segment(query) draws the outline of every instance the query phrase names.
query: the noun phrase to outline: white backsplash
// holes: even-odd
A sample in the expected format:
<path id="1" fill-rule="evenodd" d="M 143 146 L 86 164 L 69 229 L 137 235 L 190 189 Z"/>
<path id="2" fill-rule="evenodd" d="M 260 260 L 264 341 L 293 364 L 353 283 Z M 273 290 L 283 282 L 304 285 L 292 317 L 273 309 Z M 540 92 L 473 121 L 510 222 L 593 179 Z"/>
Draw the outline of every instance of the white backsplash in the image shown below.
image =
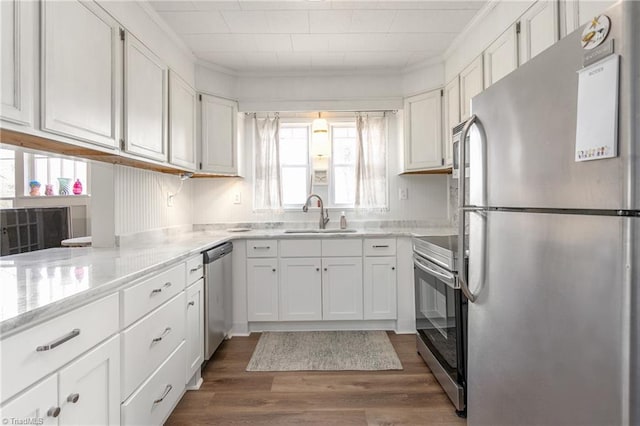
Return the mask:
<path id="1" fill-rule="evenodd" d="M 184 182 L 182 189 L 174 199 L 173 206 L 169 207 L 167 201 L 168 195 L 177 192 L 181 184 L 178 176 L 122 166 L 116 166 L 114 171 L 115 211 L 115 226 L 116 236 L 138 233 L 155 229 L 172 227 L 192 224 L 192 181 L 188 180 Z"/>

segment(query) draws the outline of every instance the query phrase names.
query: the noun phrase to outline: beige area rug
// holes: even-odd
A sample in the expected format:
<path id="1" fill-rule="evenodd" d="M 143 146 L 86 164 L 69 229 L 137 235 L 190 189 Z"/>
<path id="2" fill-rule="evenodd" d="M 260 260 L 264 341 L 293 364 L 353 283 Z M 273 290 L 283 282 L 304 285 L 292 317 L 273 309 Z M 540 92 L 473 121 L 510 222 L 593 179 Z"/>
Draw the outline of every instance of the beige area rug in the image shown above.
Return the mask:
<path id="1" fill-rule="evenodd" d="M 264 332 L 261 336 L 245 371 L 326 371 L 359 370 L 373 371 L 378 370 L 403 370 L 402 365 L 385 331 L 313 331 L 311 332 Z"/>

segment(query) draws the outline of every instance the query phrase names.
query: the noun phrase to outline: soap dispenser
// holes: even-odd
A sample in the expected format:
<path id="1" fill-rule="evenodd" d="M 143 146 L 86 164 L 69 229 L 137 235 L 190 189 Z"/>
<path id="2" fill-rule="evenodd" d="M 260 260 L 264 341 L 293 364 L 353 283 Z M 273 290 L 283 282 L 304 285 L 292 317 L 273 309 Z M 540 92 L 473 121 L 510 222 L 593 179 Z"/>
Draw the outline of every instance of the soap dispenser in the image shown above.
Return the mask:
<path id="1" fill-rule="evenodd" d="M 340 229 L 346 229 L 347 227 L 347 223 L 344 210 L 343 212 L 342 210 L 340 220 Z"/>

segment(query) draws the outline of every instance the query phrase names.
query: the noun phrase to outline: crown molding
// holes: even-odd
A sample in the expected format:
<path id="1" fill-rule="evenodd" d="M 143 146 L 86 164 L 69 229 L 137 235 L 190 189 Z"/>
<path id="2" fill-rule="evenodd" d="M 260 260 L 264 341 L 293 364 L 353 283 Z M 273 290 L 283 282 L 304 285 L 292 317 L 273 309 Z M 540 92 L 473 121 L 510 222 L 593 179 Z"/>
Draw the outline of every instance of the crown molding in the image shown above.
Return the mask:
<path id="1" fill-rule="evenodd" d="M 484 19 L 502 0 L 488 0 L 486 4 L 478 11 L 460 33 L 456 36 L 452 42 L 442 55 L 443 61 L 445 61 L 452 55 L 454 51 L 460 47 L 464 40 Z"/>

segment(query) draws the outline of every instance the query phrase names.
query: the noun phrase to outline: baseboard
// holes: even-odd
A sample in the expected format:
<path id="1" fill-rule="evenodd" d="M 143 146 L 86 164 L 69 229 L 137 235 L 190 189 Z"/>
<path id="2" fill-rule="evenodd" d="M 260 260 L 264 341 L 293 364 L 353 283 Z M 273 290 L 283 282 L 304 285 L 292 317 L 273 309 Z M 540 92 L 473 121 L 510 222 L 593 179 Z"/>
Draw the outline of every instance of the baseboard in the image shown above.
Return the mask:
<path id="1" fill-rule="evenodd" d="M 334 331 L 357 330 L 385 330 L 396 331 L 396 320 L 373 320 L 369 321 L 355 320 L 353 321 L 297 321 L 259 322 L 249 323 L 249 332 L 277 331 Z"/>

